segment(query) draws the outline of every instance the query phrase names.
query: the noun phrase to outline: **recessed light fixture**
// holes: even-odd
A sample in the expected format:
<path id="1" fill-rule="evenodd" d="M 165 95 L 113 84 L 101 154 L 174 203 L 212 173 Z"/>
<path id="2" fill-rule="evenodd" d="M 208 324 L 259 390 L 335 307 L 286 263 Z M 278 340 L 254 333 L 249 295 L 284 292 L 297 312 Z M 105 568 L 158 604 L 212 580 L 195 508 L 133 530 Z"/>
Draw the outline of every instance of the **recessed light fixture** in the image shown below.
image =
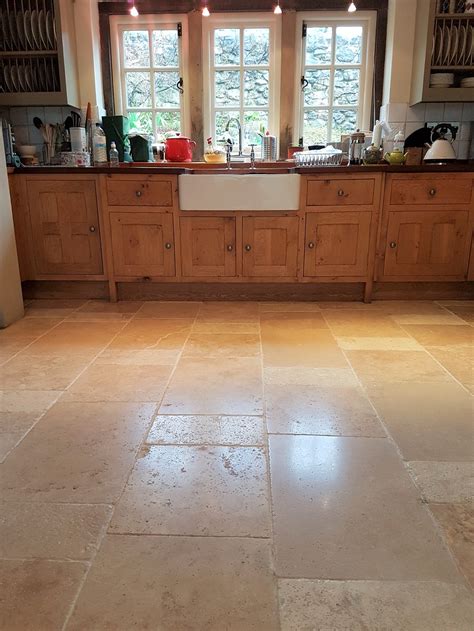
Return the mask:
<path id="1" fill-rule="evenodd" d="M 277 2 L 277 4 L 274 9 L 274 14 L 278 15 L 282 14 L 282 10 L 279 3 L 279 0 Z"/>
<path id="2" fill-rule="evenodd" d="M 133 5 L 129 11 L 131 16 L 134 17 L 138 17 L 139 15 L 138 9 L 137 9 L 135 5 Z"/>
<path id="3" fill-rule="evenodd" d="M 348 8 L 348 12 L 350 12 L 351 13 L 356 11 L 357 9 L 357 8 L 354 2 L 351 2 Z"/>
<path id="4" fill-rule="evenodd" d="M 207 4 L 206 3 L 202 10 L 202 16 L 204 17 L 208 17 L 210 16 L 210 12 L 207 6 Z"/>

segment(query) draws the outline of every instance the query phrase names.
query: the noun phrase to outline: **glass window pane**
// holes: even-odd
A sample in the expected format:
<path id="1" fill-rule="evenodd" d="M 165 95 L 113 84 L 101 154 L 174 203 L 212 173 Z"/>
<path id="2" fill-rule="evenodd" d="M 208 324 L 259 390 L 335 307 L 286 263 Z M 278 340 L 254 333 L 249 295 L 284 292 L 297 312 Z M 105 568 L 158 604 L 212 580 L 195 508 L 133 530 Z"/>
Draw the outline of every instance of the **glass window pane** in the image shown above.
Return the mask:
<path id="1" fill-rule="evenodd" d="M 248 70 L 244 72 L 244 106 L 267 106 L 269 102 L 269 71 L 253 70 Z"/>
<path id="2" fill-rule="evenodd" d="M 148 67 L 150 66 L 149 44 L 149 36 L 148 31 L 123 31 L 124 64 L 125 68 Z"/>
<path id="3" fill-rule="evenodd" d="M 269 28 L 257 28 L 253 29 L 244 29 L 244 65 L 269 65 Z"/>
<path id="4" fill-rule="evenodd" d="M 327 110 L 309 110 L 304 112 L 303 136 L 305 145 L 320 144 L 326 144 L 328 140 L 328 121 L 329 119 Z"/>
<path id="5" fill-rule="evenodd" d="M 128 107 L 135 108 L 142 108 L 151 107 L 151 86 L 149 73 L 145 72 L 128 72 L 125 76 L 127 100 Z"/>
<path id="6" fill-rule="evenodd" d="M 342 26 L 336 28 L 336 63 L 340 63 L 357 64 L 361 63 L 362 37 L 362 26 Z"/>
<path id="7" fill-rule="evenodd" d="M 128 112 L 128 116 L 130 128 L 130 131 L 136 131 L 148 134 L 153 134 L 152 121 L 152 112 Z"/>
<path id="8" fill-rule="evenodd" d="M 332 27 L 308 27 L 306 35 L 306 64 L 311 65 L 327 64 L 331 63 L 331 53 L 332 31 Z"/>
<path id="9" fill-rule="evenodd" d="M 214 35 L 214 57 L 215 65 L 240 65 L 240 29 L 216 29 Z"/>
<path id="10" fill-rule="evenodd" d="M 224 71 L 215 71 L 215 104 L 218 106 L 227 106 L 231 107 L 240 106 L 240 71 Z"/>
<path id="11" fill-rule="evenodd" d="M 161 136 L 170 131 L 177 132 L 181 132 L 181 119 L 179 111 L 165 112 L 157 112 L 155 120 L 156 122 L 156 128 L 157 136 Z"/>
<path id="12" fill-rule="evenodd" d="M 177 30 L 157 30 L 153 32 L 153 59 L 155 67 L 179 67 L 179 56 L 178 35 Z"/>
<path id="13" fill-rule="evenodd" d="M 346 69 L 335 69 L 334 88 L 334 103 L 338 105 L 357 105 L 359 100 L 360 80 L 360 71 L 357 69 L 346 68 Z"/>
<path id="14" fill-rule="evenodd" d="M 250 153 L 250 144 L 255 144 L 256 157 L 259 155 L 259 149 L 261 145 L 261 138 L 258 134 L 258 132 L 262 133 L 268 129 L 268 111 L 258 111 L 250 112 L 248 111 L 244 113 L 244 124 L 243 137 L 244 153 Z"/>
<path id="15" fill-rule="evenodd" d="M 330 70 L 307 70 L 304 78 L 308 81 L 308 84 L 304 90 L 304 104 L 307 106 L 312 106 L 329 105 L 329 96 L 330 74 Z"/>
<path id="16" fill-rule="evenodd" d="M 217 111 L 215 115 L 215 142 L 222 144 L 229 136 L 234 143 L 235 149 L 237 152 L 238 144 L 238 128 L 236 123 L 234 120 L 231 124 L 227 132 L 225 129 L 230 119 L 240 119 L 240 115 L 238 111 L 229 111 L 221 112 Z"/>
<path id="17" fill-rule="evenodd" d="M 341 134 L 346 134 L 354 132 L 357 126 L 357 114 L 356 110 L 338 110 L 333 110 L 332 133 L 332 141 L 339 142 Z"/>
<path id="18" fill-rule="evenodd" d="M 179 80 L 179 72 L 156 72 L 154 76 L 155 80 L 155 99 L 156 107 L 179 107 L 180 101 L 180 94 L 176 86 Z"/>

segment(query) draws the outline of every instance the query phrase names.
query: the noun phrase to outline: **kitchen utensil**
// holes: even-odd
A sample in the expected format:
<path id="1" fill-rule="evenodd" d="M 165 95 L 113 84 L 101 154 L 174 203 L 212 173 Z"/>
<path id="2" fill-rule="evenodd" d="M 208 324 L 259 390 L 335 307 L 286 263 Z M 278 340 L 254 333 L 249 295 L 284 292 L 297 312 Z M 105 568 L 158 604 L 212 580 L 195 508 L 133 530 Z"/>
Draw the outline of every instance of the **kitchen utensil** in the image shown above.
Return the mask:
<path id="1" fill-rule="evenodd" d="M 176 136 L 167 138 L 165 142 L 166 146 L 166 159 L 173 162 L 192 162 L 193 150 L 196 145 L 194 141 L 178 134 Z"/>
<path id="2" fill-rule="evenodd" d="M 456 155 L 452 144 L 455 140 L 458 128 L 447 123 L 441 123 L 433 128 L 431 135 L 431 139 L 432 143 L 424 157 L 424 161 L 428 163 L 444 163 L 456 160 Z M 451 135 L 451 140 L 449 140 L 445 137 L 449 132 Z"/>
<path id="3" fill-rule="evenodd" d="M 42 120 L 38 117 L 34 117 L 33 119 L 33 123 L 35 127 L 40 131 L 43 126 L 43 124 Z"/>
<path id="4" fill-rule="evenodd" d="M 362 164 L 362 155 L 364 147 L 365 139 L 365 134 L 358 129 L 356 132 L 350 135 L 349 154 L 349 162 L 352 166 L 353 164 L 357 165 Z"/>
<path id="5" fill-rule="evenodd" d="M 77 112 L 73 111 L 71 111 L 71 115 L 73 122 L 73 126 L 76 127 L 80 127 L 81 125 L 81 117 Z"/>

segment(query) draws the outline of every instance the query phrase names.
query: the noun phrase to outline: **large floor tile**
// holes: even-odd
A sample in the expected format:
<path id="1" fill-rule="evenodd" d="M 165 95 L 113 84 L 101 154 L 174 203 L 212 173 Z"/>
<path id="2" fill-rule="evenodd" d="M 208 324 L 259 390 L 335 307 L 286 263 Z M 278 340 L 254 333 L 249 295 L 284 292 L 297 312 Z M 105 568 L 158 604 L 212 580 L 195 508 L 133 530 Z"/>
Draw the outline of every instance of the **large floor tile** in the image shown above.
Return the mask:
<path id="1" fill-rule="evenodd" d="M 278 302 L 259 302 L 259 310 L 261 313 L 270 312 L 312 312 L 319 311 L 320 308 L 317 302 Z"/>
<path id="2" fill-rule="evenodd" d="M 0 496 L 6 500 L 16 499 L 52 502 L 109 503 L 117 499 L 124 485 L 134 460 L 136 451 L 150 424 L 155 408 L 154 404 L 96 403 L 65 403 L 57 402 L 10 455 L 2 466 L 2 474 L 0 478 Z"/>
<path id="3" fill-rule="evenodd" d="M 37 560 L 22 561 L 18 560 L 0 560 L 0 584 L 2 588 L 0 598 L 0 629 L 7 631 L 59 631 L 63 626 L 87 568 L 83 563 L 57 561 Z"/>
<path id="4" fill-rule="evenodd" d="M 444 326 L 449 325 L 461 325 L 465 324 L 465 321 L 453 314 L 447 311 L 446 312 L 435 315 L 405 314 L 397 315 L 393 315 L 392 319 L 400 325 L 442 325 Z"/>
<path id="5" fill-rule="evenodd" d="M 289 386 L 275 385 L 265 385 L 266 413 L 268 432 L 275 433 L 327 435 L 367 436 L 384 437 L 385 433 L 369 401 L 360 388 L 321 387 L 293 385 Z"/>
<path id="6" fill-rule="evenodd" d="M 113 364 L 125 366 L 174 366 L 181 353 L 181 348 L 172 349 L 132 350 L 134 349 L 122 350 L 112 349 L 106 348 L 95 360 L 95 365 L 109 365 Z"/>
<path id="7" fill-rule="evenodd" d="M 186 339 L 190 332 L 193 321 L 192 319 L 160 319 L 146 318 L 140 319 L 136 318 L 127 324 L 115 338 L 109 346 L 109 350 L 180 350 L 183 346 Z"/>
<path id="8" fill-rule="evenodd" d="M 95 300 L 91 300 L 81 307 L 67 316 L 66 321 L 81 321 L 85 322 L 117 320 L 124 321 L 130 320 L 137 312 L 143 303 L 136 301 L 120 301 L 115 303 L 107 301 Z"/>
<path id="9" fill-rule="evenodd" d="M 203 302 L 197 317 L 196 322 L 258 322 L 259 318 L 259 312 L 258 303 L 252 302 L 211 302 Z"/>
<path id="10" fill-rule="evenodd" d="M 456 345 L 471 346 L 473 354 L 474 352 L 474 328 L 466 324 L 451 326 L 447 326 L 442 324 L 432 325 L 423 325 L 404 325 L 405 330 L 415 339 L 424 346 L 452 346 Z"/>
<path id="11" fill-rule="evenodd" d="M 414 461 L 409 463 L 409 470 L 421 493 L 425 500 L 429 502 L 452 503 L 459 503 L 472 501 L 474 497 L 474 462 L 434 462 Z"/>
<path id="12" fill-rule="evenodd" d="M 8 361 L 14 357 L 18 353 L 26 349 L 30 345 L 33 340 L 30 340 L 22 338 L 17 339 L 5 340 L 0 339 L 0 365 Z"/>
<path id="13" fill-rule="evenodd" d="M 54 327 L 62 321 L 60 318 L 46 317 L 42 317 L 40 318 L 22 318 L 4 329 L 0 329 L 0 349 L 7 340 L 21 339 L 31 341 L 51 330 Z"/>
<path id="14" fill-rule="evenodd" d="M 77 379 L 64 396 L 64 400 L 71 401 L 101 401 L 160 402 L 172 371 L 172 365 L 127 365 L 94 363 Z"/>
<path id="15" fill-rule="evenodd" d="M 379 415 L 397 444 L 405 460 L 440 460 L 457 461 L 474 460 L 474 400 L 459 384 L 453 383 L 395 383 L 377 384 L 368 387 L 368 393 Z"/>
<path id="16" fill-rule="evenodd" d="M 457 346 L 455 347 L 428 347 L 427 350 L 454 378 L 474 393 L 474 349 L 467 346 Z"/>
<path id="17" fill-rule="evenodd" d="M 152 629 L 158 628 L 162 631 L 204 630 L 209 631 L 275 631 L 278 627 L 275 589 L 271 569 L 269 542 L 253 539 L 242 539 L 186 537 L 109 536 L 101 548 L 82 590 L 67 631 L 102 631 L 106 629 L 121 631 Z"/>
<path id="18" fill-rule="evenodd" d="M 174 318 L 194 318 L 197 314 L 201 306 L 200 302 L 165 301 L 164 301 L 153 302 L 145 302 L 142 306 L 137 315 L 137 318 L 161 318 L 165 319 Z"/>
<path id="19" fill-rule="evenodd" d="M 234 333 L 199 333 L 193 332 L 188 339 L 183 350 L 183 357 L 247 357 L 256 357 L 260 356 L 260 338 L 258 334 Z"/>
<path id="20" fill-rule="evenodd" d="M 160 412 L 166 414 L 225 414 L 260 415 L 263 411 L 261 366 L 260 358 L 230 358 L 211 361 L 203 358 L 183 358 L 179 362 L 164 397 Z"/>
<path id="21" fill-rule="evenodd" d="M 197 321 L 195 322 L 192 329 L 194 333 L 221 334 L 221 333 L 228 334 L 234 333 L 237 334 L 259 334 L 260 330 L 260 322 L 256 320 L 249 322 L 221 322 L 203 321 L 205 322 Z"/>
<path id="22" fill-rule="evenodd" d="M 321 312 L 307 311 L 272 311 L 260 313 L 260 320 L 262 328 L 270 330 L 274 329 L 283 332 L 290 332 L 296 329 L 301 330 L 323 329 L 328 330 L 328 325 Z"/>
<path id="23" fill-rule="evenodd" d="M 63 318 L 69 315 L 78 309 L 87 302 L 86 300 L 66 299 L 36 299 L 29 302 L 25 307 L 25 316 L 29 318 L 34 317 L 56 317 Z"/>
<path id="24" fill-rule="evenodd" d="M 347 358 L 361 381 L 365 383 L 408 382 L 417 382 L 422 383 L 451 381 L 450 377 L 437 362 L 424 351 L 346 351 Z"/>
<path id="25" fill-rule="evenodd" d="M 456 559 L 458 564 L 473 588 L 474 588 L 474 503 L 468 504 L 430 504 L 430 508 L 435 518 L 441 527 L 450 549 Z"/>
<path id="26" fill-rule="evenodd" d="M 300 385 L 324 387 L 357 387 L 359 384 L 351 368 L 334 368 L 280 367 L 268 367 L 264 369 L 264 378 L 265 384 L 276 385 Z"/>
<path id="27" fill-rule="evenodd" d="M 327 581 L 293 580 L 279 580 L 281 631 L 312 631 L 316 630 L 347 631 L 471 631 L 474 614 L 474 598 L 464 586 L 440 582 L 360 581 Z"/>
<path id="28" fill-rule="evenodd" d="M 33 355 L 27 351 L 23 351 L 0 367 L 0 385 L 5 390 L 65 390 L 90 363 L 90 356 L 65 353 L 59 356 L 43 355 Z"/>
<path id="29" fill-rule="evenodd" d="M 60 324 L 37 340 L 29 347 L 28 352 L 38 355 L 40 354 L 55 355 L 77 353 L 83 355 L 89 355 L 94 356 L 109 343 L 122 327 L 124 323 L 115 321 L 103 322 L 79 322 L 65 321 Z"/>
<path id="30" fill-rule="evenodd" d="M 323 311 L 324 317 L 334 335 L 340 337 L 408 337 L 407 333 L 386 314 L 373 311 L 362 310 L 336 309 L 333 310 L 327 309 Z"/>
<path id="31" fill-rule="evenodd" d="M 0 391 L 0 464 L 8 453 L 34 424 L 47 409 L 51 406 L 61 393 L 60 391 Z"/>
<path id="32" fill-rule="evenodd" d="M 79 560 L 90 560 L 96 551 L 99 540 L 107 525 L 111 515 L 112 507 L 103 505 L 51 504 L 32 502 L 19 502 L 13 501 L 0 503 L 0 558 Z"/>
<path id="33" fill-rule="evenodd" d="M 399 316 L 410 315 L 423 317 L 434 316 L 442 316 L 448 313 L 442 305 L 435 302 L 427 300 L 423 301 L 411 300 L 375 300 L 371 306 L 377 311 L 385 313 L 385 314 L 398 317 Z"/>
<path id="34" fill-rule="evenodd" d="M 331 333 L 327 330 L 321 329 L 296 329 L 292 331 L 269 328 L 262 324 L 262 345 L 264 366 L 275 367 L 288 367 L 295 366 L 300 367 L 343 368 L 348 366 L 346 359 Z"/>
<path id="35" fill-rule="evenodd" d="M 459 580 L 458 573 L 410 479 L 404 470 L 392 445 L 387 439 L 274 435 L 269 437 L 271 482 L 272 488 L 276 571 L 278 576 L 337 579 L 412 580 Z"/>
<path id="36" fill-rule="evenodd" d="M 340 348 L 347 350 L 359 350 L 380 351 L 387 350 L 396 351 L 423 350 L 423 347 L 413 339 L 408 337 L 367 337 L 335 337 Z"/>
<path id="37" fill-rule="evenodd" d="M 466 322 L 470 324 L 474 324 L 474 304 L 460 304 L 456 305 L 447 305 L 446 308 L 455 315 Z"/>
<path id="38" fill-rule="evenodd" d="M 265 455 L 262 449 L 251 447 L 146 446 L 137 461 L 114 513 L 110 528 L 111 532 L 126 533 L 181 535 L 255 536 L 260 537 L 269 536 L 270 529 L 267 490 L 268 485 Z"/>
<path id="39" fill-rule="evenodd" d="M 263 417 L 254 416 L 192 415 L 186 416 L 158 415 L 155 420 L 146 441 L 150 444 L 210 445 L 263 445 L 265 438 L 265 431 Z"/>

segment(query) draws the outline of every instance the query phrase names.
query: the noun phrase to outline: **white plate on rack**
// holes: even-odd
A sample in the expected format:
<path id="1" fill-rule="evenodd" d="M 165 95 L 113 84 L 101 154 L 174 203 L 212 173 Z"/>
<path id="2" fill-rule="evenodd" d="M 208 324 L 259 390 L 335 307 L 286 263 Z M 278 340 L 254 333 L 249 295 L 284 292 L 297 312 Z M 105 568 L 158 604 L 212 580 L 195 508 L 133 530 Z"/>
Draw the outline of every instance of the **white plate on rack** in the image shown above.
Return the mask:
<path id="1" fill-rule="evenodd" d="M 437 34 L 436 41 L 437 39 L 436 55 L 436 59 L 435 64 L 437 65 L 441 65 L 443 46 L 443 29 L 439 26 L 438 26 L 437 30 Z"/>
<path id="2" fill-rule="evenodd" d="M 16 30 L 16 14 L 12 12 L 8 14 L 8 17 L 10 37 L 13 47 L 16 48 L 18 47 L 18 40 Z"/>
<path id="3" fill-rule="evenodd" d="M 26 39 L 24 27 L 23 14 L 19 12 L 18 12 L 16 16 L 16 24 L 18 37 L 20 45 L 23 50 L 26 49 L 27 43 L 26 44 Z"/>
<path id="4" fill-rule="evenodd" d="M 48 11 L 46 15 L 46 31 L 49 47 L 50 49 L 54 49 L 56 48 L 54 35 L 53 24 L 53 18 L 51 12 L 52 11 Z"/>
<path id="5" fill-rule="evenodd" d="M 39 30 L 38 17 L 38 13 L 35 9 L 31 13 L 31 28 L 34 41 L 34 48 L 37 50 L 41 50 L 41 40 Z"/>
<path id="6" fill-rule="evenodd" d="M 18 75 L 18 69 L 16 65 L 12 65 L 10 68 L 10 74 L 11 82 L 13 86 L 15 92 L 19 92 L 21 91 L 19 78 Z"/>
<path id="7" fill-rule="evenodd" d="M 456 61 L 457 54 L 459 41 L 459 30 L 457 26 L 453 25 L 451 31 L 451 38 L 450 55 L 449 62 L 451 65 L 455 65 Z"/>
<path id="8" fill-rule="evenodd" d="M 6 63 L 3 70 L 4 72 L 4 77 L 5 83 L 7 88 L 10 93 L 14 91 L 13 89 L 13 85 L 11 81 L 10 73 L 10 69 L 8 65 Z"/>
<path id="9" fill-rule="evenodd" d="M 27 87 L 29 91 L 34 91 L 34 84 L 32 70 L 29 64 L 29 62 L 25 67 L 25 79 Z"/>
<path id="10" fill-rule="evenodd" d="M 39 92 L 43 92 L 47 91 L 46 77 L 44 67 L 41 62 L 42 61 L 39 61 L 38 66 L 38 74 L 37 72 L 38 80 L 38 90 Z"/>
<path id="11" fill-rule="evenodd" d="M 49 49 L 46 31 L 46 20 L 45 13 L 43 9 L 41 9 L 38 14 L 38 25 L 39 33 L 41 41 L 42 49 L 45 50 Z"/>
<path id="12" fill-rule="evenodd" d="M 31 11 L 27 10 L 24 15 L 24 28 L 26 40 L 29 46 L 29 48 L 34 49 L 35 45 L 31 25 Z"/>
<path id="13" fill-rule="evenodd" d="M 459 42 L 457 60 L 457 65 L 463 65 L 464 61 L 464 56 L 466 47 L 467 35 L 467 31 L 465 25 L 461 25 L 459 31 Z"/>
<path id="14" fill-rule="evenodd" d="M 442 65 L 446 65 L 449 63 L 449 59 L 451 44 L 451 32 L 449 28 L 445 25 L 443 35 L 443 48 L 442 61 Z"/>

